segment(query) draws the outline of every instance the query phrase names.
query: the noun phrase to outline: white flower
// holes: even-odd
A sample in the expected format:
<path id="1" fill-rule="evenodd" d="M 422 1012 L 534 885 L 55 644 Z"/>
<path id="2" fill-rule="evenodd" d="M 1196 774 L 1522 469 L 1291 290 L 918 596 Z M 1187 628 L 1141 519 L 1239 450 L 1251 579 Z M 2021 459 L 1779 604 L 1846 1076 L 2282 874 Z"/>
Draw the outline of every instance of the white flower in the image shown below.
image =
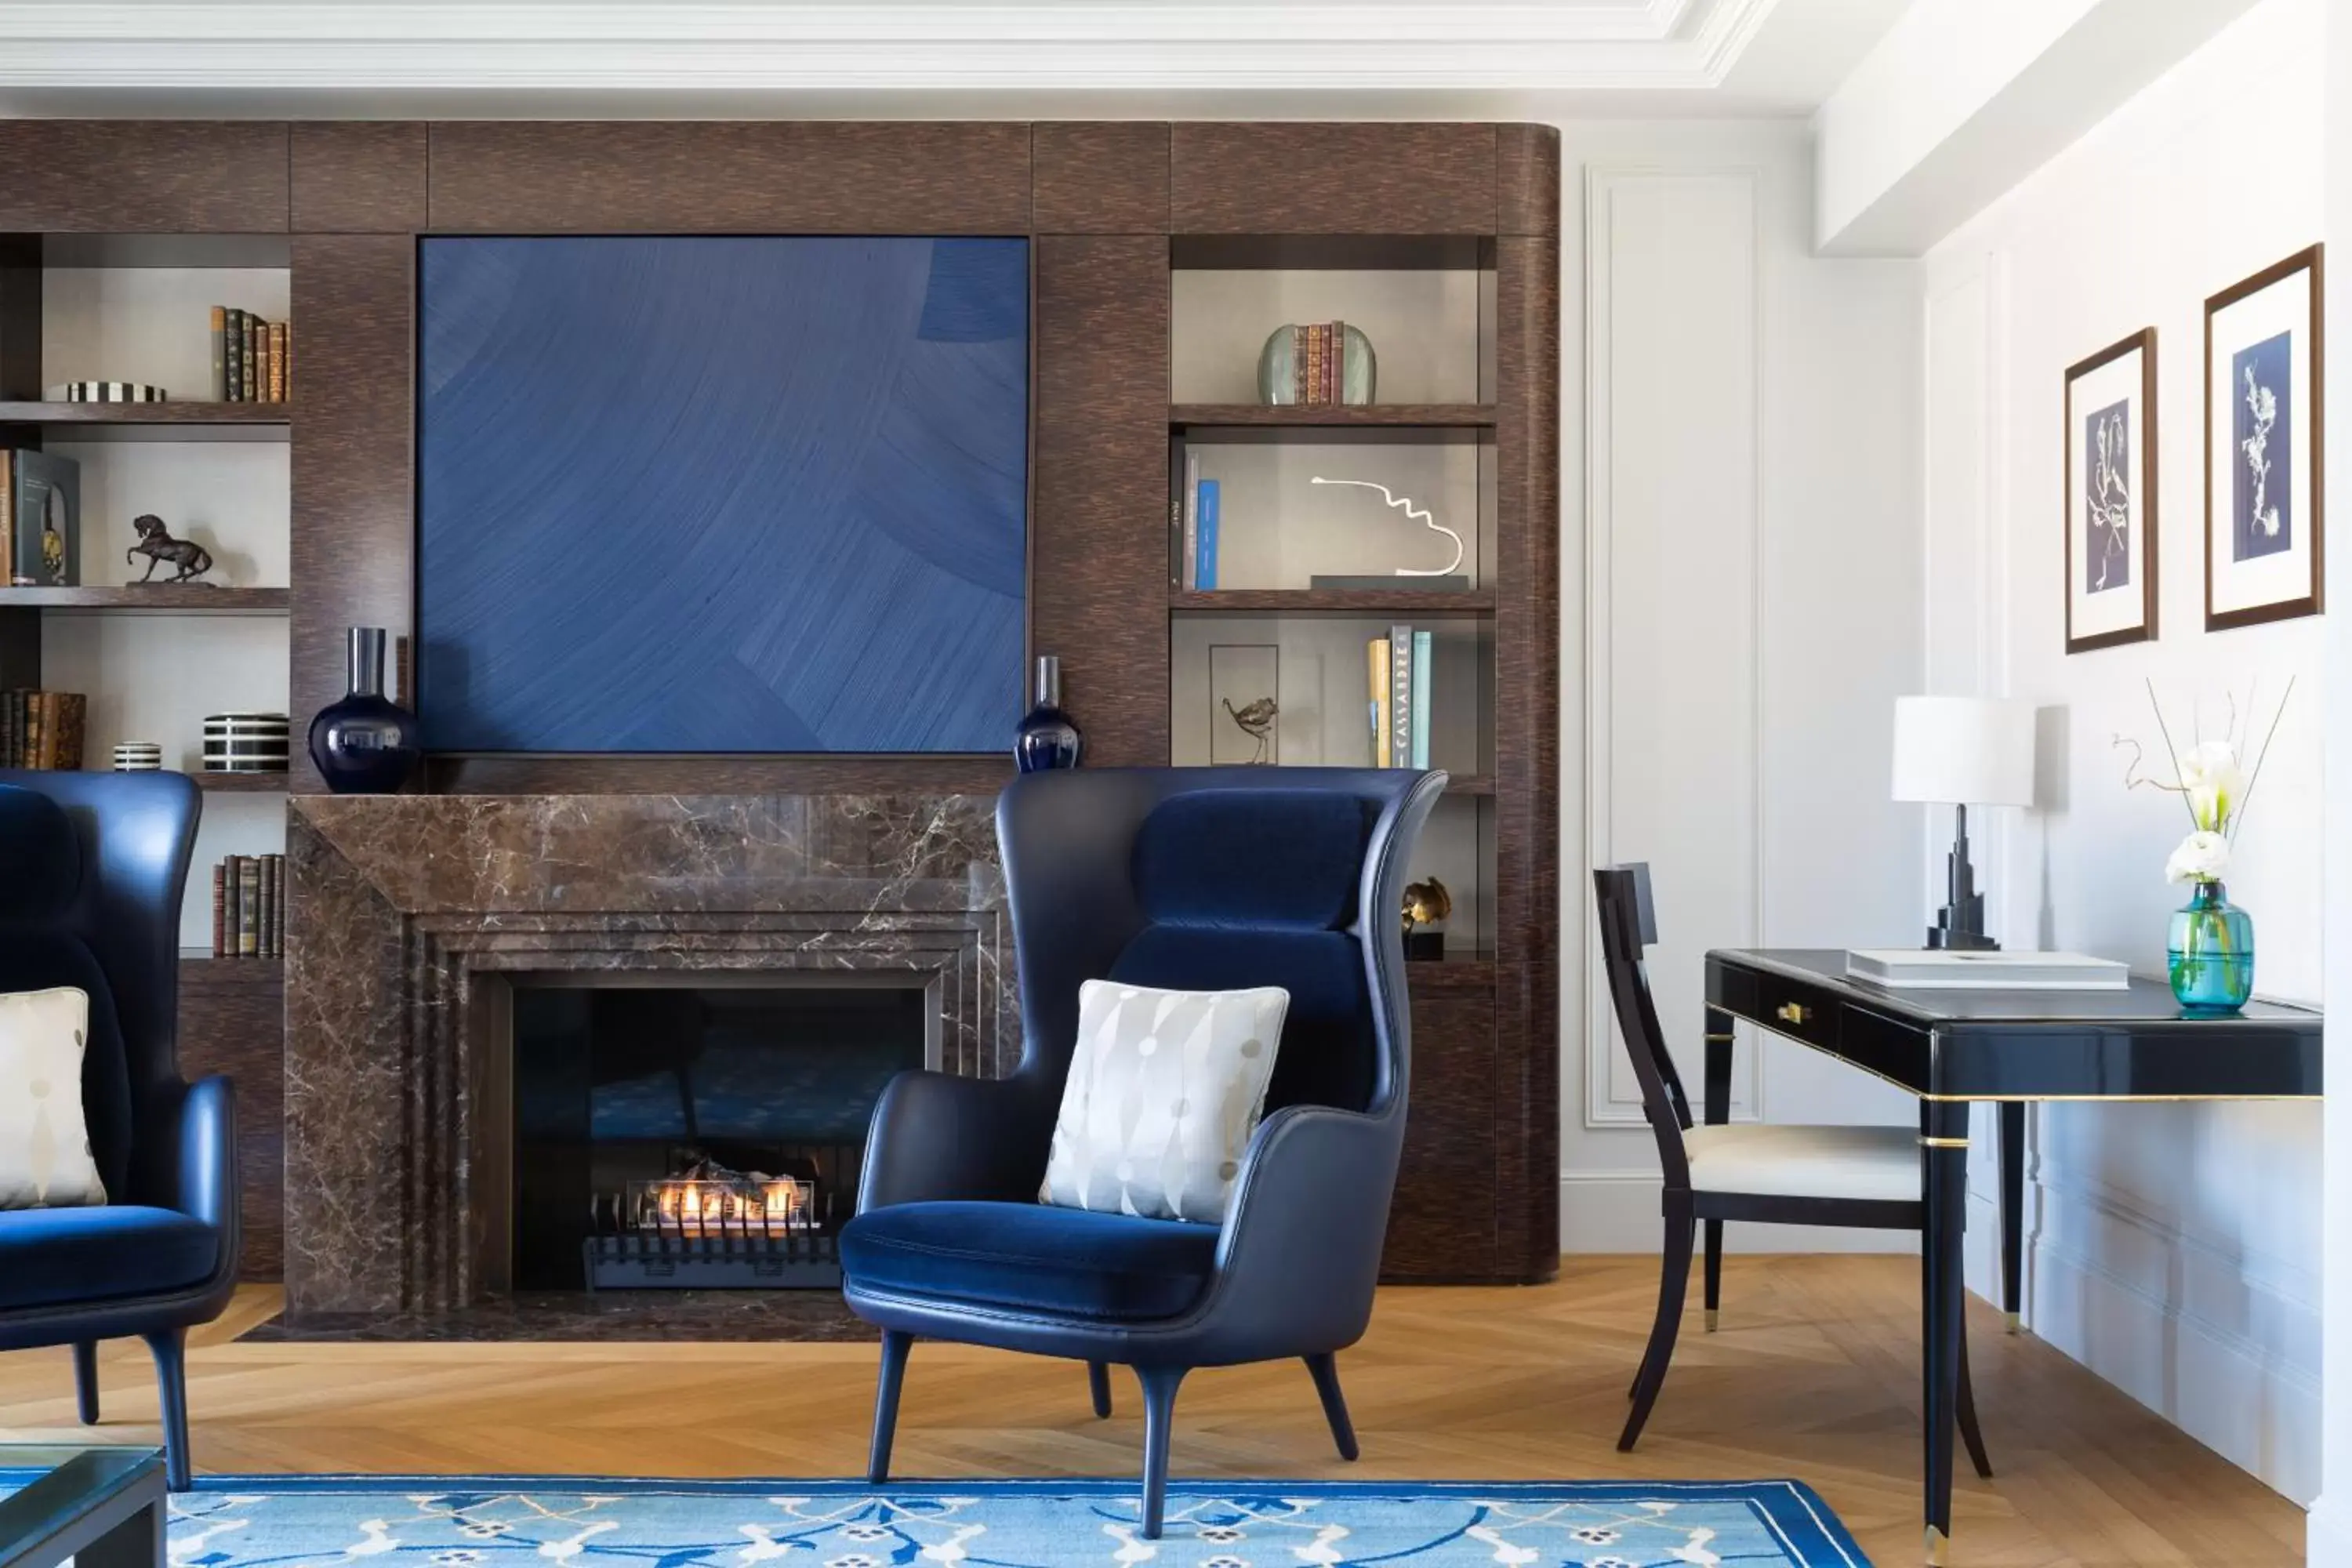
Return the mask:
<path id="1" fill-rule="evenodd" d="M 2176 761 L 2179 781 L 2184 786 L 2198 828 L 2206 833 L 2222 832 L 2246 787 L 2246 779 L 2237 761 L 2233 748 L 2228 742 L 2211 741 L 2200 743 Z"/>
<path id="2" fill-rule="evenodd" d="M 2226 869 L 2230 853 L 2228 841 L 2218 831 L 2200 830 L 2186 837 L 2169 857 L 2166 868 L 2167 880 L 2176 883 L 2190 881 L 2216 881 L 2221 879 Z"/>

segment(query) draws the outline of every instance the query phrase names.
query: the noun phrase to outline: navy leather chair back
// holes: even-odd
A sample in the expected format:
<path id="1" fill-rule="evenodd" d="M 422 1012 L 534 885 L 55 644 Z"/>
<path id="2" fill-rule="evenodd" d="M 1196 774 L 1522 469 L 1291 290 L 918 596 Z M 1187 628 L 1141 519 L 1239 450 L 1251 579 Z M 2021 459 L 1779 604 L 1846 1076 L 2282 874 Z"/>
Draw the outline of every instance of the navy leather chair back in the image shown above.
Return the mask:
<path id="1" fill-rule="evenodd" d="M 1176 795 L 1156 805 L 1137 828 L 1129 873 L 1145 922 L 1113 962 L 1108 979 L 1186 991 L 1283 985 L 1291 996 L 1265 1109 L 1313 1103 L 1360 1111 L 1370 1108 L 1381 1077 L 1363 952 L 1354 931 L 1366 846 L 1378 813 L 1360 796 L 1332 792 L 1267 787 Z"/>
<path id="2" fill-rule="evenodd" d="M 90 1032 L 85 1047 L 83 1103 L 95 1161 L 111 1202 L 153 1202 L 177 1182 L 174 1170 L 143 1168 L 138 1152 L 150 1147 L 167 1153 L 176 1140 L 142 1137 L 149 1124 L 176 1112 L 162 1100 L 180 1088 L 176 1059 L 177 919 L 201 797 L 185 775 L 0 772 L 0 991 L 17 992 L 73 985 L 89 995 Z"/>

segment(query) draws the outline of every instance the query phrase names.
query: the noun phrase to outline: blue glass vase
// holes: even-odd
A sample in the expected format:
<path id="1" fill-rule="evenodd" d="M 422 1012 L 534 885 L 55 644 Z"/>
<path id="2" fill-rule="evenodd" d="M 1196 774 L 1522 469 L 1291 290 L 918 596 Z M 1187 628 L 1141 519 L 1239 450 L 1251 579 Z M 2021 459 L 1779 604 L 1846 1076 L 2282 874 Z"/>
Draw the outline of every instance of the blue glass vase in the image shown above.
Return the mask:
<path id="1" fill-rule="evenodd" d="M 1062 709 L 1058 656 L 1046 655 L 1037 658 L 1036 704 L 1017 728 L 1013 752 L 1021 772 L 1027 773 L 1077 766 L 1084 737 Z"/>
<path id="2" fill-rule="evenodd" d="M 345 698 L 319 710 L 309 730 L 309 752 L 331 792 L 338 794 L 396 794 L 421 756 L 417 719 L 383 695 L 386 632 L 381 627 L 351 627 L 348 633 L 348 689 Z"/>
<path id="3" fill-rule="evenodd" d="M 2199 881 L 2190 902 L 2171 915 L 2168 943 L 2168 975 L 2174 994 L 2185 1013 L 2193 1016 L 2226 1015 L 2238 1011 L 2252 995 L 2254 963 L 2253 924 L 2248 913 L 2228 902 L 2224 886 L 2217 880 Z"/>

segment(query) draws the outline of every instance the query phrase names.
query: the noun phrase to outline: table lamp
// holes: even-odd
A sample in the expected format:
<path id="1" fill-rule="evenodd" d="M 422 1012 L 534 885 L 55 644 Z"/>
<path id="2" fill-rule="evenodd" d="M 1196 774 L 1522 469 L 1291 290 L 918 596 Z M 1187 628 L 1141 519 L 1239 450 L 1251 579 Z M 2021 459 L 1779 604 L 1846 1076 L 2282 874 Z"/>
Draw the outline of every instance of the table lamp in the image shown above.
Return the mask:
<path id="1" fill-rule="evenodd" d="M 2033 799 L 2035 721 L 2032 707 L 2022 702 L 1973 698 L 1916 696 L 1896 699 L 1892 796 L 1896 801 L 1954 805 L 1956 811 L 1955 841 L 1948 861 L 1948 900 L 1927 934 L 1928 949 L 1992 950 L 1999 944 L 1984 934 L 1983 896 L 1975 890 L 1968 836 L 1968 805 L 2032 805 Z"/>

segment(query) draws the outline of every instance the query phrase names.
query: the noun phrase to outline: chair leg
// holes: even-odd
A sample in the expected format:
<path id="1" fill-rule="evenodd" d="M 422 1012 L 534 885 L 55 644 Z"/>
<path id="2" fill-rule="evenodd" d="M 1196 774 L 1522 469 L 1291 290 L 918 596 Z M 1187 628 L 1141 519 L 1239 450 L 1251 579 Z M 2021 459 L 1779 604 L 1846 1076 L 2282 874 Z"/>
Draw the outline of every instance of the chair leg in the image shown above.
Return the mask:
<path id="1" fill-rule="evenodd" d="M 1335 1354 L 1325 1352 L 1304 1358 L 1318 1392 L 1339 1456 L 1351 1463 L 1359 1458 L 1360 1449 L 1337 1373 Z"/>
<path id="2" fill-rule="evenodd" d="M 79 1418 L 83 1425 L 97 1425 L 100 1420 L 100 1387 L 97 1370 L 96 1345 L 95 1342 L 79 1342 L 72 1345 L 72 1359 L 75 1374 Z"/>
<path id="3" fill-rule="evenodd" d="M 1112 1414 L 1112 1396 L 1108 1366 L 1106 1363 L 1091 1361 L 1087 1363 L 1093 1412 L 1097 1418 L 1108 1418 Z"/>
<path id="4" fill-rule="evenodd" d="M 156 1366 L 164 1440 L 167 1489 L 184 1492 L 192 1488 L 192 1465 L 186 1406 L 184 1367 L 184 1331 L 173 1329 L 143 1335 Z"/>
<path id="5" fill-rule="evenodd" d="M 908 1357 L 913 1342 L 910 1333 L 887 1329 L 882 1333 L 876 1404 L 870 1444 L 867 1479 L 870 1484 L 879 1485 L 887 1482 L 901 1388 Z"/>
<path id="6" fill-rule="evenodd" d="M 1961 1329 L 1958 1374 L 1957 1423 L 1974 1466 L 1980 1478 L 1990 1480 L 1994 1475 L 1979 1427 L 1973 1398 L 1965 1322 Z"/>
<path id="7" fill-rule="evenodd" d="M 1178 1389 L 1188 1369 L 1178 1367 L 1136 1368 L 1145 1400 L 1146 1422 L 1141 1534 L 1148 1541 L 1160 1538 L 1172 1434 L 1172 1415 Z"/>
<path id="8" fill-rule="evenodd" d="M 1686 1213 L 1668 1215 L 1665 1226 L 1659 1304 L 1651 1339 L 1633 1392 L 1633 1407 L 1617 1445 L 1620 1452 L 1630 1452 L 1638 1440 L 1662 1385 L 1674 1350 L 1684 1309 L 1694 1247 L 1693 1222 Z"/>
<path id="9" fill-rule="evenodd" d="M 1717 1220 L 1705 1221 L 1704 1322 L 1706 1331 L 1711 1333 L 1717 1331 L 1724 1246 L 1724 1222 Z"/>

